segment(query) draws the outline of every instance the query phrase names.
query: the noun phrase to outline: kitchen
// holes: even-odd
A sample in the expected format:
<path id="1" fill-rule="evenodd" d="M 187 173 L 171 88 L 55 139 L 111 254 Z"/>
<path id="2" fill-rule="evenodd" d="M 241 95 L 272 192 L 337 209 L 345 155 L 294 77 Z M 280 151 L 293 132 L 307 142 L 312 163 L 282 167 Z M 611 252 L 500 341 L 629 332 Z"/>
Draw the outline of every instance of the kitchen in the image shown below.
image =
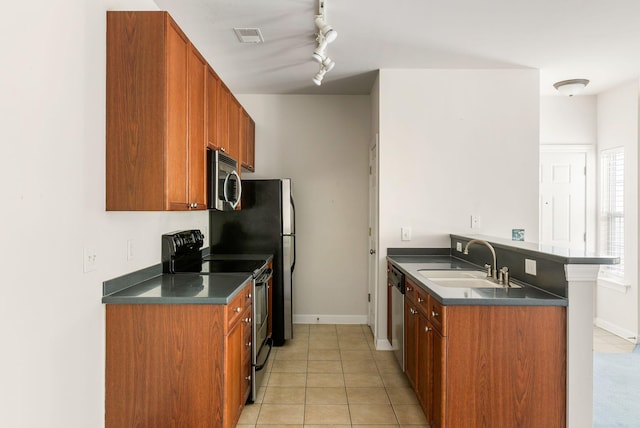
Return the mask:
<path id="1" fill-rule="evenodd" d="M 21 34 L 20 42 L 6 48 L 13 60 L 2 70 L 3 96 L 3 195 L 8 196 L 3 215 L 12 247 L 3 248 L 3 258 L 13 269 L 8 274 L 5 289 L 2 337 L 7 341 L 2 394 L 3 423 L 12 426 L 102 426 L 104 393 L 104 307 L 100 302 L 102 281 L 157 263 L 160 257 L 158 237 L 164 232 L 186 228 L 208 229 L 207 213 L 104 213 L 104 10 L 112 8 L 141 9 L 156 6 L 151 2 L 64 2 L 60 4 L 14 5 L 15 13 L 6 23 L 2 34 Z M 527 160 L 537 157 L 537 109 L 540 101 L 535 70 L 441 72 L 413 69 L 409 71 L 383 71 L 380 79 L 381 107 L 380 138 L 381 179 L 380 248 L 400 246 L 400 226 L 413 227 L 412 246 L 436 245 L 458 224 L 467 224 L 468 206 L 481 214 L 486 233 L 504 234 L 498 223 L 525 229 L 527 238 L 537 235 L 537 166 Z M 298 261 L 299 294 L 310 297 L 297 303 L 302 322 L 317 314 L 342 322 L 366 320 L 366 272 L 368 249 L 366 229 L 352 226 L 367 223 L 368 148 L 374 138 L 377 119 L 372 119 L 372 105 L 378 105 L 376 94 L 351 96 L 263 95 L 237 95 L 259 124 L 258 177 L 291 176 L 296 186 L 300 254 L 314 254 Z M 439 161 L 424 168 L 425 159 L 450 157 L 452 148 L 429 146 L 418 113 L 427 99 L 449 101 L 469 94 L 432 86 L 413 93 L 413 86 L 432 76 L 458 83 L 454 75 L 471 75 L 498 90 L 477 95 L 477 103 L 469 108 L 464 127 L 453 127 L 478 139 L 478 130 L 484 130 L 485 152 L 477 144 L 465 144 L 463 149 L 476 150 L 483 166 L 462 164 L 461 176 L 451 174 Z M 445 187 L 414 186 L 420 196 L 415 207 L 406 203 L 407 194 L 389 197 L 402 179 L 398 171 L 416 175 L 412 182 L 460 183 L 461 198 L 451 198 Z M 518 121 L 507 129 L 486 129 L 484 118 L 469 122 L 490 101 L 496 115 Z M 505 210 L 505 202 L 484 197 L 498 183 L 505 187 L 499 195 L 523 194 L 522 204 Z M 82 248 L 95 248 L 96 270 L 84 273 Z M 21 255 L 36 251 L 35 246 L 44 248 L 47 256 L 34 263 Z M 400 97 L 390 92 L 398 86 L 411 87 Z M 512 105 L 522 106 L 522 117 L 513 119 Z M 444 131 L 437 128 L 429 139 L 442 140 Z M 127 259 L 127 243 L 133 241 L 133 259 Z M 505 86 L 505 74 L 519 80 Z M 446 203 L 453 209 L 437 215 Z M 26 271 L 37 275 L 25 283 Z M 53 231 L 66 231 L 64 238 L 53 235 Z M 637 94 L 637 84 L 626 91 Z M 319 135 L 317 123 L 326 123 Z M 522 141 L 516 150 L 512 141 Z M 340 303 L 331 297 L 340 293 Z M 397 123 L 399 113 L 407 116 Z M 419 155 L 402 156 L 408 151 Z M 343 280 L 334 281 L 337 272 Z"/>

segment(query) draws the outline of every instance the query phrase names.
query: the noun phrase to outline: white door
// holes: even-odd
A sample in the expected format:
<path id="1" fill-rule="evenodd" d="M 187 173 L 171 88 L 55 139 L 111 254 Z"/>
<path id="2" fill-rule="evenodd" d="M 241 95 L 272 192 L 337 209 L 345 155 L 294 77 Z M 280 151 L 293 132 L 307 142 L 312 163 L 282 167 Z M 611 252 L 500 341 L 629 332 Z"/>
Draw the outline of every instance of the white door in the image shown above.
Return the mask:
<path id="1" fill-rule="evenodd" d="M 586 243 L 586 152 L 548 152 L 542 151 L 540 155 L 540 243 L 545 244 L 584 250 Z"/>
<path id="2" fill-rule="evenodd" d="M 368 286 L 368 297 L 368 323 L 375 337 L 377 337 L 376 333 L 377 299 L 378 266 L 379 259 L 377 246 L 378 228 L 378 146 L 377 142 L 378 136 L 376 133 L 376 138 L 373 144 L 370 148 L 369 161 L 369 240 Z"/>

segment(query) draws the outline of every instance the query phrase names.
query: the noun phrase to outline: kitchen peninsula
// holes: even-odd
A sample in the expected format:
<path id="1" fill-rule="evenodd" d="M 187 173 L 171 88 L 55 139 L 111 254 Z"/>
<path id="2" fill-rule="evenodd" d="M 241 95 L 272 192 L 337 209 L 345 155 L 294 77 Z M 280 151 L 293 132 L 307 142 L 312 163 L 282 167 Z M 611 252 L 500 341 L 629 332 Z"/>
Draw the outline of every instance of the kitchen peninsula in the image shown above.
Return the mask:
<path id="1" fill-rule="evenodd" d="M 570 250 L 483 236 L 451 235 L 450 249 L 388 249 L 387 258 L 390 266 L 404 273 L 406 287 L 405 302 L 405 369 L 432 426 L 470 426 L 481 420 L 512 424 L 525 420 L 535 426 L 566 426 L 576 428 L 592 425 L 592 352 L 593 288 L 600 265 L 618 263 L 617 258 L 595 256 Z M 449 287 L 446 280 L 429 279 L 430 272 L 443 276 L 466 270 L 484 271 L 497 280 L 508 273 L 506 283 L 513 287 L 476 288 Z M 431 358 L 424 361 L 415 356 L 425 350 Z M 432 335 L 421 340 L 422 331 Z"/>

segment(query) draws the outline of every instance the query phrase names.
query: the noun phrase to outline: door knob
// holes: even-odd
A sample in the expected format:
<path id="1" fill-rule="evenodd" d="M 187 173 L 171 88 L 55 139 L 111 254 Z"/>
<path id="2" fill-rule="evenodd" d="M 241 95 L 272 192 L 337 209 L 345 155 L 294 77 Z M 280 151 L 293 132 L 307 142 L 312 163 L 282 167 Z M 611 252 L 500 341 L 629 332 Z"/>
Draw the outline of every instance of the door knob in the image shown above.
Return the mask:
<path id="1" fill-rule="evenodd" d="M 370 254 L 372 255 L 376 253 L 377 252 L 373 249 L 370 249 Z"/>

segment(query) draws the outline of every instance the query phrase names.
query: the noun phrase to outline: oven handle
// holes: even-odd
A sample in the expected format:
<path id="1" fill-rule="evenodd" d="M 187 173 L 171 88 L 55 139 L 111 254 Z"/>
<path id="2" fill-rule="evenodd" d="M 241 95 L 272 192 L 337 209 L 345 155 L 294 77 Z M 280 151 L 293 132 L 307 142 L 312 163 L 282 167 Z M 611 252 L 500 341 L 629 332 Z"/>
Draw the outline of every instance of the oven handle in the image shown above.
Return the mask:
<path id="1" fill-rule="evenodd" d="M 271 279 L 273 273 L 272 269 L 268 269 L 257 279 L 256 280 L 256 285 L 260 285 L 265 284 Z"/>
<path id="2" fill-rule="evenodd" d="M 267 363 L 268 360 L 273 346 L 273 341 L 271 337 L 268 337 L 265 342 L 265 345 L 269 345 L 269 349 L 267 354 L 262 364 L 254 364 L 255 370 L 258 371 L 262 370 Z"/>

